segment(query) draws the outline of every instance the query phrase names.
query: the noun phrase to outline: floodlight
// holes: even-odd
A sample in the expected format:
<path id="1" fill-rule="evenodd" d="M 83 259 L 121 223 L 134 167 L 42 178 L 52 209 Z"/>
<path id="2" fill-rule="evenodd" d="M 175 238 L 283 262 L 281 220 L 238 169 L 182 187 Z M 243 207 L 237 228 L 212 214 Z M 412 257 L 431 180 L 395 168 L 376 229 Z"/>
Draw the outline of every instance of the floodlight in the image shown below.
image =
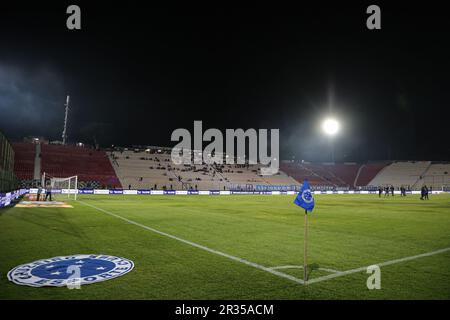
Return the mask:
<path id="1" fill-rule="evenodd" d="M 335 119 L 329 118 L 330 119 L 326 119 L 322 124 L 322 128 L 327 135 L 334 135 L 338 132 L 339 128 L 339 124 Z"/>

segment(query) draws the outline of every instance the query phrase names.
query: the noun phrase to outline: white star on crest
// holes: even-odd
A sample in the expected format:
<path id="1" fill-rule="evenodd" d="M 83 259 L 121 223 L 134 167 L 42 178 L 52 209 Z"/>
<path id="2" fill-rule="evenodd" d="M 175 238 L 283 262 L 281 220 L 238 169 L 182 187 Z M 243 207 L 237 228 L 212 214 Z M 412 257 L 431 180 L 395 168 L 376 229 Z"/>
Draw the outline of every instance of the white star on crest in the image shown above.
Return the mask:
<path id="1" fill-rule="evenodd" d="M 55 272 L 51 273 L 51 275 L 59 275 L 62 273 L 58 271 Z"/>
<path id="2" fill-rule="evenodd" d="M 106 268 L 102 267 L 97 267 L 96 270 L 103 270 Z"/>

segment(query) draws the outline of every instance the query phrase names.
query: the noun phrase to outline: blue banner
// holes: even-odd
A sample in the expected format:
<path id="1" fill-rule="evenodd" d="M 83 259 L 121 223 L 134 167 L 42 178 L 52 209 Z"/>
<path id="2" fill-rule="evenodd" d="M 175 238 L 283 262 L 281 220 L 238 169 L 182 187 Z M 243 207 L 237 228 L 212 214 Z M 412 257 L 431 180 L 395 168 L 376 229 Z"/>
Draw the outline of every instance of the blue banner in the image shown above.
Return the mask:
<path id="1" fill-rule="evenodd" d="M 29 190 L 27 189 L 20 189 L 8 193 L 4 193 L 0 194 L 0 208 L 8 206 L 15 200 L 21 196 L 29 192 Z"/>
<path id="2" fill-rule="evenodd" d="M 94 194 L 94 189 L 79 189 L 78 192 L 80 194 Z"/>

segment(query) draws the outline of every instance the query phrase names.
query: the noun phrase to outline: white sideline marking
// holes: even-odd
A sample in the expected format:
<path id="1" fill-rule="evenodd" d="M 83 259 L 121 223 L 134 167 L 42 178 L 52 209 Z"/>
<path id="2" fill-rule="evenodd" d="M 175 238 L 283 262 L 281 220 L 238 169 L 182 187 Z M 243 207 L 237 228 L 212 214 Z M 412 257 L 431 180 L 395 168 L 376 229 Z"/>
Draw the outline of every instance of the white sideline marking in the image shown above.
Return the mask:
<path id="1" fill-rule="evenodd" d="M 288 269 L 292 269 L 294 268 L 299 269 L 303 269 L 303 266 L 299 265 L 281 265 L 283 266 L 278 266 L 272 267 L 269 269 L 275 270 Z M 333 270 L 335 269 L 323 268 L 317 268 L 317 270 L 319 270 L 331 273 L 340 273 L 343 271 Z"/>
<path id="2" fill-rule="evenodd" d="M 434 255 L 450 251 L 450 247 L 434 251 L 413 256 L 392 260 L 374 264 L 370 265 L 376 265 L 380 267 L 399 263 L 413 260 Z M 366 271 L 368 266 L 362 267 L 345 271 L 309 280 L 307 283 L 310 284 L 316 283 L 327 280 L 359 272 Z"/>
<path id="3" fill-rule="evenodd" d="M 158 234 L 181 242 L 192 246 L 209 252 L 230 259 L 253 267 L 267 272 L 280 277 L 288 279 L 292 281 L 300 284 L 304 284 L 303 280 L 281 272 L 277 271 L 238 257 L 227 254 L 193 242 L 189 241 L 167 233 L 158 230 L 144 225 L 134 221 L 115 214 L 103 209 L 82 201 L 78 200 L 78 202 L 98 210 L 109 215 L 117 218 L 127 222 Z"/>

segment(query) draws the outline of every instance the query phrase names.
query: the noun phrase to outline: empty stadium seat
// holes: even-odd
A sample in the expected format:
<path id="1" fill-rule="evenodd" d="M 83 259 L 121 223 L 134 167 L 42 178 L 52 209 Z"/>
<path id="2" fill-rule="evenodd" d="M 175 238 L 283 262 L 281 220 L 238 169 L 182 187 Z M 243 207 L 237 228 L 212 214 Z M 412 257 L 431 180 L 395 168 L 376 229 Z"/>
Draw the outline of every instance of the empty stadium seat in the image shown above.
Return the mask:
<path id="1" fill-rule="evenodd" d="M 420 189 L 422 185 L 426 185 L 433 188 L 435 190 L 441 190 L 443 186 L 450 186 L 450 163 L 432 163 L 428 168 L 419 178 L 412 188 L 416 189 Z"/>
<path id="2" fill-rule="evenodd" d="M 164 188 L 169 189 L 183 189 L 194 188 L 206 190 L 211 189 L 219 189 L 219 190 L 236 188 L 242 186 L 253 188 L 263 185 L 299 185 L 294 179 L 283 173 L 271 176 L 260 176 L 260 165 L 214 164 L 185 164 L 177 165 L 172 162 L 170 153 L 147 152 L 142 150 L 124 150 L 109 153 L 110 158 L 117 175 L 125 188 L 130 187 L 134 189 L 148 189 L 155 188 L 160 189 Z"/>
<path id="3" fill-rule="evenodd" d="M 429 161 L 407 161 L 403 162 L 395 162 L 383 168 L 369 183 L 370 185 L 375 186 L 393 185 L 396 189 L 402 186 L 408 187 L 412 189 L 429 168 L 432 162 Z"/>
<path id="4" fill-rule="evenodd" d="M 31 143 L 16 142 L 12 144 L 14 152 L 14 171 L 17 177 L 22 180 L 32 180 L 33 178 L 34 171 L 35 145 Z"/>
<path id="5" fill-rule="evenodd" d="M 122 187 L 105 152 L 82 147 L 43 144 L 41 147 L 41 171 L 56 177 L 67 177 L 77 175 L 80 182 L 87 181 L 97 181 L 100 186 L 119 188 Z"/>

